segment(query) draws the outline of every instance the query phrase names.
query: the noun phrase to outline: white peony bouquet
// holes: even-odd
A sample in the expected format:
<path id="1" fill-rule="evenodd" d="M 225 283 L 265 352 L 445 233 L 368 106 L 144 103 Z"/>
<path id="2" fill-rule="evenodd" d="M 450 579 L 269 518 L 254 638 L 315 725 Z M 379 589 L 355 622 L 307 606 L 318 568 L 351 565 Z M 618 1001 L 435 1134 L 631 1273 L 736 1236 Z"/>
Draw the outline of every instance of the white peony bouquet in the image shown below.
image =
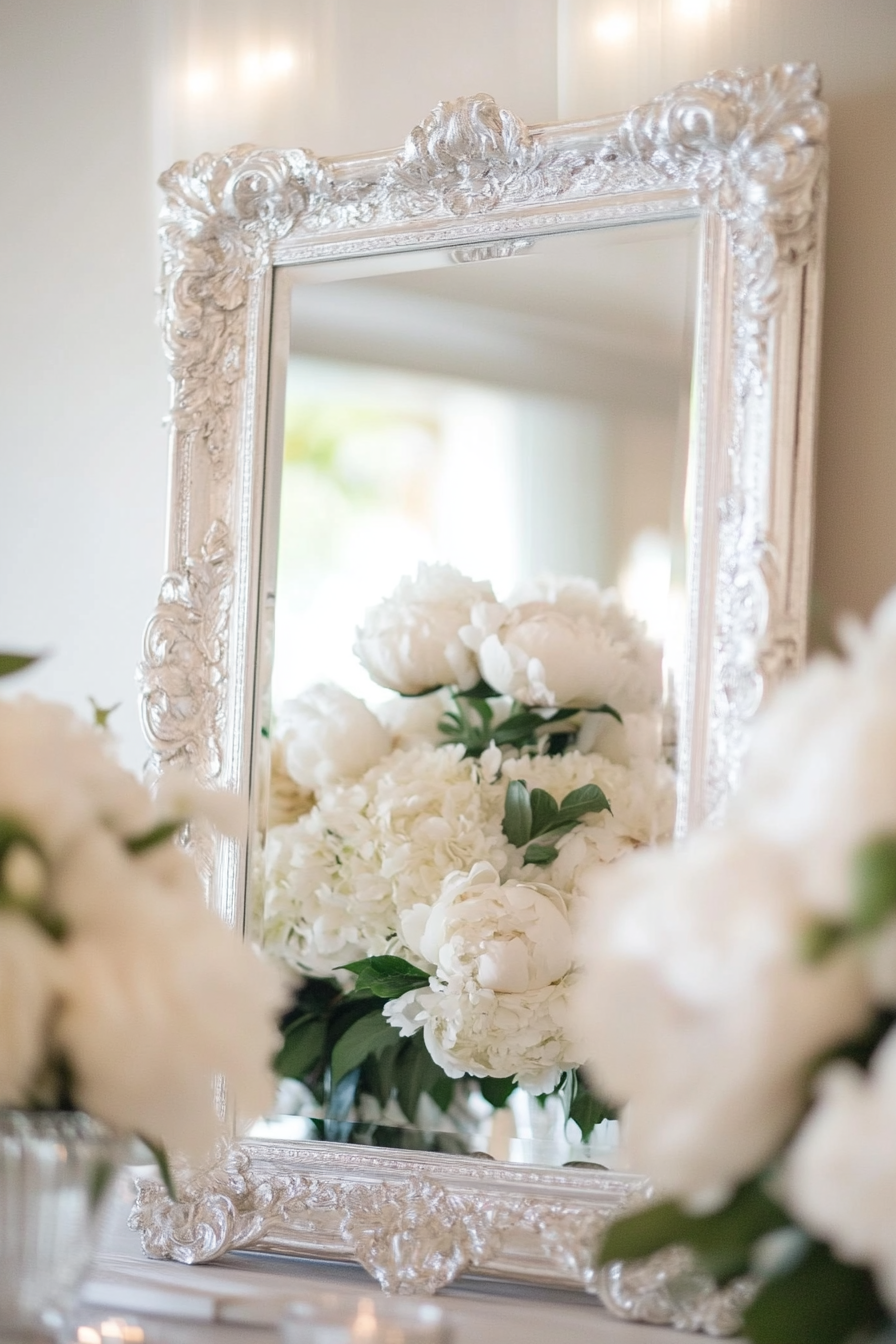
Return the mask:
<path id="1" fill-rule="evenodd" d="M 752 1274 L 755 1294 L 743 1327 L 754 1344 L 823 1344 L 892 1339 L 896 1289 L 896 592 L 879 609 L 868 633 L 851 624 L 842 632 L 847 658 L 820 657 L 797 680 L 780 690 L 756 732 L 739 794 L 720 830 L 696 834 L 675 852 L 638 855 L 612 871 L 594 869 L 581 883 L 591 893 L 577 1011 L 590 1076 L 605 1096 L 624 1106 L 621 1129 L 631 1165 L 654 1176 L 669 1200 L 615 1224 L 602 1247 L 603 1262 L 645 1256 L 668 1244 L 687 1244 L 719 1283 Z"/>
<path id="2" fill-rule="evenodd" d="M 272 1101 L 274 1076 L 270 1064 L 279 1042 L 276 1024 L 283 997 L 281 979 L 206 907 L 194 865 L 173 839 L 189 816 L 203 812 L 216 824 L 227 825 L 231 797 L 198 790 L 180 775 L 163 778 L 156 798 L 114 760 L 110 733 L 63 706 L 26 697 L 0 701 L 0 1107 L 84 1111 L 122 1134 L 138 1134 L 155 1149 L 169 1148 L 199 1158 L 221 1131 L 214 1098 L 215 1076 L 225 1076 L 247 1118 L 259 1115 Z M 16 670 L 31 660 L 0 655 L 0 673 Z"/>
<path id="3" fill-rule="evenodd" d="M 356 652 L 373 679 L 399 695 L 374 709 L 334 685 L 317 686 L 281 708 L 272 745 L 278 820 L 267 835 L 260 924 L 264 949 L 307 978 L 286 1021 L 279 1068 L 309 1085 L 330 1116 L 358 1115 L 365 1095 L 415 1121 L 422 1093 L 446 1108 L 456 1080 L 475 1077 L 486 1100 L 501 1105 L 516 1085 L 541 1096 L 563 1086 L 572 1114 L 585 1134 L 604 1113 L 575 1076 L 582 1057 L 570 1023 L 569 998 L 579 972 L 572 937 L 584 870 L 669 836 L 674 818 L 674 775 L 661 754 L 661 654 L 613 596 L 585 580 L 544 583 L 514 602 L 498 603 L 489 585 L 472 581 L 448 566 L 421 565 L 416 579 L 404 578 L 393 595 L 369 613 L 358 633 Z M 278 807 L 292 788 L 303 791 L 291 820 Z"/>

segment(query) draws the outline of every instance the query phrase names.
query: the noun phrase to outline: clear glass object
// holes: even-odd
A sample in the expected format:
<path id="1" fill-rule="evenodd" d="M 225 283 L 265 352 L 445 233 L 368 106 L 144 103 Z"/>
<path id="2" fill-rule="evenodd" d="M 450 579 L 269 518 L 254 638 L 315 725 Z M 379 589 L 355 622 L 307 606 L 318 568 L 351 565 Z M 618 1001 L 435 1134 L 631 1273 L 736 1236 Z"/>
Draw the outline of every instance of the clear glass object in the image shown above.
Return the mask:
<path id="1" fill-rule="evenodd" d="M 287 1310 L 280 1324 L 280 1344 L 451 1344 L 452 1333 L 441 1308 L 432 1302 L 410 1302 L 385 1298 L 374 1299 L 362 1297 L 356 1301 L 338 1300 L 327 1295 L 313 1300 L 294 1302 Z"/>
<path id="2" fill-rule="evenodd" d="M 5 1344 L 56 1340 L 74 1303 L 94 1249 L 104 1201 L 122 1154 L 120 1143 L 105 1127 L 84 1114 L 67 1112 L 31 1112 L 0 1109 L 0 1340 Z"/>

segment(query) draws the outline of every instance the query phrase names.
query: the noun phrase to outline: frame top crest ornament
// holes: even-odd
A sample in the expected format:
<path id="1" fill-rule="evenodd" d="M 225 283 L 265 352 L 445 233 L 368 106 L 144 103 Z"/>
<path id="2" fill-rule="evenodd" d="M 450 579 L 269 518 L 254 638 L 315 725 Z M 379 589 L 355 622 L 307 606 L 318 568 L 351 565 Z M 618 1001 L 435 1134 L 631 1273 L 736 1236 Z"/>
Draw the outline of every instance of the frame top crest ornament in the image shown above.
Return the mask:
<path id="1" fill-rule="evenodd" d="M 277 457 L 277 408 L 268 401 L 276 269 L 301 263 L 445 246 L 459 262 L 515 253 L 541 232 L 694 216 L 703 220 L 691 437 L 694 533 L 688 564 L 685 684 L 679 688 L 679 829 L 720 816 L 737 781 L 750 725 L 769 688 L 803 659 L 806 633 L 819 332 L 827 174 L 827 115 L 814 66 L 793 64 L 752 72 L 715 72 L 621 115 L 590 122 L 530 127 L 483 93 L 440 104 L 411 131 L 402 149 L 343 159 L 245 145 L 174 166 L 163 175 L 161 323 L 171 371 L 171 484 L 167 572 L 147 632 L 139 675 L 143 724 L 157 766 L 188 764 L 204 782 L 254 797 L 266 660 L 265 617 L 271 598 L 268 483 Z M 266 1178 L 302 1181 L 312 1154 L 253 1141 L 190 1186 L 175 1214 L 148 1184 L 136 1214 L 151 1254 L 177 1255 L 185 1239 L 200 1246 L 195 1259 L 223 1253 L 215 1238 L 197 1232 L 212 1190 L 231 1192 L 240 1170 L 239 1243 L 300 1252 L 293 1234 L 257 1211 L 277 1187 Z M 371 1225 L 383 1156 L 348 1155 L 321 1143 L 344 1174 L 300 1195 L 309 1220 L 336 1216 L 339 1255 L 357 1255 L 382 1282 L 395 1285 L 397 1270 L 361 1227 Z M 243 928 L 249 841 L 196 835 L 211 901 L 228 922 Z M 634 1178 L 577 1172 L 559 1194 L 516 1171 L 517 1206 L 533 1227 L 549 1205 L 570 1226 L 597 1182 L 618 1206 Z M 410 1181 L 430 1181 L 430 1202 L 466 1186 L 449 1160 L 415 1155 L 388 1198 L 414 1200 Z M 527 1272 L 546 1281 L 586 1283 L 590 1270 L 569 1247 L 554 1258 L 544 1248 L 526 1260 Z M 607 1276 L 600 1293 L 612 1309 L 636 1318 L 660 1280 L 648 1273 L 637 1291 Z M 489 1192 L 480 1207 L 496 1238 L 501 1196 Z M 435 1282 L 414 1260 L 398 1290 Z M 486 1233 L 463 1263 L 489 1265 Z"/>

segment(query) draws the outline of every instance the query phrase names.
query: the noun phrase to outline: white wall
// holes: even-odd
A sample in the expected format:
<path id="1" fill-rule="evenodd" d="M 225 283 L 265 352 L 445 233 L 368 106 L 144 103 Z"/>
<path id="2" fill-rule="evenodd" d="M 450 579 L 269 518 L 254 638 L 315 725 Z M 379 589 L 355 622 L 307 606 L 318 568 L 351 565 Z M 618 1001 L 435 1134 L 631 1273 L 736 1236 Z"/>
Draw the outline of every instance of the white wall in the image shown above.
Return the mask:
<path id="1" fill-rule="evenodd" d="M 155 314 L 154 179 L 170 159 L 244 140 L 305 144 L 324 154 L 395 144 L 438 99 L 484 89 L 529 121 L 595 114 L 647 96 L 717 65 L 815 58 L 823 68 L 832 114 L 832 190 L 818 486 L 817 584 L 831 605 L 867 611 L 896 577 L 896 530 L 891 521 L 896 473 L 896 8 L 892 0 L 552 0 L 109 0 L 4 0 L 0 9 L 0 111 L 4 207 L 0 215 L 0 412 L 0 646 L 56 650 L 41 670 L 18 684 L 80 704 L 89 692 L 102 701 L 126 700 L 117 722 L 132 765 L 142 758 L 132 682 L 143 625 L 155 599 L 163 556 L 167 444 L 160 424 L 168 398 Z M 238 85 L 242 54 L 293 47 L 298 58 L 288 81 L 252 91 Z M 595 35 L 595 23 L 619 10 L 637 19 L 637 41 L 612 47 Z M 220 83 L 203 97 L 188 94 L 187 76 L 217 70 Z"/>

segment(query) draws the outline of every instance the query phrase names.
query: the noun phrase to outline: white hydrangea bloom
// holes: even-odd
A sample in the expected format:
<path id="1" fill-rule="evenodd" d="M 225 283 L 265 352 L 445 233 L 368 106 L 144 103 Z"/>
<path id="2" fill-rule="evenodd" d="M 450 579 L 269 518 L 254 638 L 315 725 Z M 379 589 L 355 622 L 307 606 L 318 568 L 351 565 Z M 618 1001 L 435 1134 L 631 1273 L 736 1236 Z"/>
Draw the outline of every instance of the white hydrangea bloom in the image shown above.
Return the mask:
<path id="1" fill-rule="evenodd" d="M 896 1205 L 896 1148 L 892 1139 L 896 1128 L 896 1031 L 892 1030 L 874 1055 L 869 1075 L 844 1061 L 831 1066 L 820 1078 L 818 1100 L 800 1130 L 788 1156 L 784 1176 L 786 1203 L 809 1231 L 831 1244 L 836 1254 L 845 1261 L 872 1266 L 885 1301 L 896 1312 L 896 1238 L 894 1234 L 894 1209 Z"/>
<path id="2" fill-rule="evenodd" d="M 558 858 L 547 868 L 536 869 L 531 865 L 522 865 L 522 853 L 516 850 L 517 860 L 510 868 L 511 875 L 529 877 L 538 870 L 548 882 L 576 896 L 581 879 L 593 864 L 610 864 L 629 851 L 642 845 L 662 843 L 671 837 L 674 822 L 676 799 L 674 774 L 663 762 L 644 760 L 632 767 L 616 764 L 596 754 L 571 751 L 562 755 L 522 757 L 503 762 L 502 779 L 523 779 L 530 789 L 538 787 L 550 793 L 559 804 L 568 793 L 592 783 L 605 792 L 612 810 L 586 815 L 575 829 L 558 842 Z"/>
<path id="3" fill-rule="evenodd" d="M 490 584 L 471 580 L 449 565 L 420 563 L 416 578 L 404 577 L 390 597 L 366 613 L 363 625 L 358 628 L 354 652 L 376 683 L 406 695 L 416 695 L 443 685 L 459 685 L 463 690 L 474 686 L 479 677 L 476 659 L 460 638 L 460 628 L 468 624 L 473 603 L 495 600 Z"/>
<path id="4" fill-rule="evenodd" d="M 311 686 L 300 696 L 283 704 L 278 714 L 277 737 L 282 745 L 283 759 L 290 776 L 301 788 L 315 792 L 330 784 L 357 779 L 392 749 L 391 735 L 361 699 L 332 683 L 320 683 Z"/>
<path id="5" fill-rule="evenodd" d="M 402 918 L 403 936 L 419 962 L 434 969 L 428 987 L 412 991 L 385 1005 L 384 1015 L 407 1036 L 422 1029 L 428 1052 L 449 1076 L 516 1077 L 521 1086 L 536 1092 L 551 1091 L 563 1071 L 578 1062 L 568 1034 L 568 994 L 572 971 L 572 937 L 564 896 L 544 883 L 501 882 L 498 872 L 488 863 L 478 863 L 467 873 L 452 873 L 444 881 L 435 904 L 412 907 Z"/>
<path id="6" fill-rule="evenodd" d="M 639 712 L 658 708 L 661 697 L 661 649 L 646 638 L 645 627 L 625 611 L 612 589 L 601 593 L 597 586 L 584 580 L 557 584 L 548 600 L 529 600 L 513 606 L 480 600 L 472 609 L 470 623 L 461 630 L 461 638 L 476 653 L 483 678 L 497 690 L 529 706 L 594 708 L 607 702 L 617 710 Z"/>
<path id="7" fill-rule="evenodd" d="M 367 772 L 355 785 L 323 790 L 317 807 L 293 825 L 273 829 L 267 847 L 267 894 L 265 906 L 265 947 L 299 970 L 326 976 L 343 963 L 387 950 L 407 955 L 399 930 L 400 912 L 417 903 L 433 903 L 446 874 L 486 859 L 503 869 L 508 847 L 501 831 L 505 786 L 483 784 L 476 761 L 465 759 L 460 746 L 423 746 L 395 751 Z"/>
<path id="8" fill-rule="evenodd" d="M 771 1156 L 801 1112 L 807 1066 L 823 1050 L 850 1037 L 865 1024 L 871 1002 L 860 953 L 847 947 L 814 966 L 801 959 L 800 940 L 810 917 L 797 900 L 790 858 L 732 829 L 699 835 L 678 852 L 644 851 L 613 868 L 594 868 L 586 881 L 591 897 L 580 944 L 586 971 L 577 996 L 577 1010 L 593 1076 L 601 1094 L 626 1105 L 623 1131 L 627 1153 L 635 1169 L 647 1171 L 673 1195 L 702 1198 L 722 1195 Z"/>

